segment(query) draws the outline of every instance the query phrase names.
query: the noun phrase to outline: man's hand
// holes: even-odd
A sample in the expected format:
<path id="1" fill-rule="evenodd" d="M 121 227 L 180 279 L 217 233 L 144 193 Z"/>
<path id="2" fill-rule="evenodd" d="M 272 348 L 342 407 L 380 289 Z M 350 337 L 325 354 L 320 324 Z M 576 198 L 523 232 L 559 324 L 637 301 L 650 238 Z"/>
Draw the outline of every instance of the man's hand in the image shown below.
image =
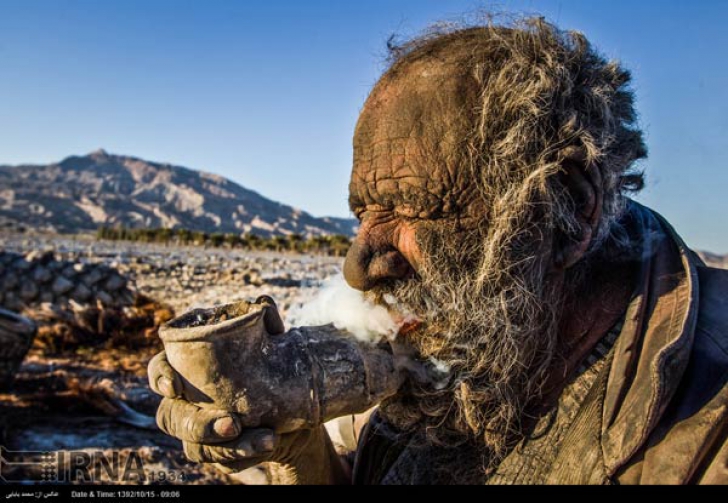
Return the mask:
<path id="1" fill-rule="evenodd" d="M 165 352 L 161 352 L 152 359 L 148 367 L 150 389 L 164 397 L 157 412 L 157 423 L 162 431 L 182 441 L 185 454 L 191 461 L 219 464 L 226 472 L 240 471 L 265 462 L 271 462 L 279 465 L 274 471 L 274 481 L 284 484 L 324 484 L 346 482 L 343 468 L 323 427 L 279 435 L 267 428 L 243 429 L 234 414 L 221 410 L 201 408 L 183 399 L 181 379 L 167 361 Z"/>

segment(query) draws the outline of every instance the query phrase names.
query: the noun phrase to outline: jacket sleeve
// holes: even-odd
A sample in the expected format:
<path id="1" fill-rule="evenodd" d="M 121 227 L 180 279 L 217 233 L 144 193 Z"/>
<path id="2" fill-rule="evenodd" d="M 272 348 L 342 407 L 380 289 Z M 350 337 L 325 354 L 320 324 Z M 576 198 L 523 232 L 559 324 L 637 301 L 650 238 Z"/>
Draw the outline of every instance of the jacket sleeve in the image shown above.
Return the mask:
<path id="1" fill-rule="evenodd" d="M 650 436 L 648 443 L 621 474 L 620 482 L 647 484 L 728 484 L 728 271 L 700 267 L 699 271 L 700 279 L 700 298 L 699 317 L 689 364 L 683 377 L 680 386 L 657 427 Z"/>
<path id="2" fill-rule="evenodd" d="M 721 447 L 719 445 L 715 456 L 712 456 L 705 468 L 704 472 L 700 474 L 700 479 L 697 481 L 701 484 L 720 485 L 728 485 L 728 442 L 724 437 Z"/>

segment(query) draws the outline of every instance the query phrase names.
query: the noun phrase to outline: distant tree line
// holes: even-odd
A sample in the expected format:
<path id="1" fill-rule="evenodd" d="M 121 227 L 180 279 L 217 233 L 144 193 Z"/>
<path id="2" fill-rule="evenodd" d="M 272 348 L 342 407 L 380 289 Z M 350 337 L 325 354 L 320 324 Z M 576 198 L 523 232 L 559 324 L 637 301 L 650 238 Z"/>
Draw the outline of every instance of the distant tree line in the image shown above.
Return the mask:
<path id="1" fill-rule="evenodd" d="M 117 226 L 112 227 L 102 226 L 97 229 L 97 240 L 125 241 L 179 245 L 207 246 L 205 247 L 266 251 L 309 253 L 340 257 L 345 256 L 351 244 L 351 240 L 345 235 L 336 235 L 305 237 L 300 234 L 293 234 L 285 236 L 280 236 L 265 237 L 250 233 L 241 234 L 229 233 L 209 233 L 179 228 L 175 229 L 163 228 L 128 228 Z"/>

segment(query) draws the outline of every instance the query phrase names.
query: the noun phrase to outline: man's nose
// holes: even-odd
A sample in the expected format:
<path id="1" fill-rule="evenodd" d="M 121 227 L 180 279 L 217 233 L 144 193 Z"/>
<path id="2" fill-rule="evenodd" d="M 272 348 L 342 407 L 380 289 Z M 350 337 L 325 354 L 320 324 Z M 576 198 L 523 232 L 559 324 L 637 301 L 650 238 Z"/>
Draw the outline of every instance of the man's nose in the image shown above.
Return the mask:
<path id="1" fill-rule="evenodd" d="M 390 280 L 403 279 L 413 272 L 413 268 L 401 253 L 391 246 L 376 249 L 357 238 L 352 245 L 347 255 L 344 266 L 344 275 L 347 282 L 351 287 L 363 291 L 369 290 L 384 280 Z"/>

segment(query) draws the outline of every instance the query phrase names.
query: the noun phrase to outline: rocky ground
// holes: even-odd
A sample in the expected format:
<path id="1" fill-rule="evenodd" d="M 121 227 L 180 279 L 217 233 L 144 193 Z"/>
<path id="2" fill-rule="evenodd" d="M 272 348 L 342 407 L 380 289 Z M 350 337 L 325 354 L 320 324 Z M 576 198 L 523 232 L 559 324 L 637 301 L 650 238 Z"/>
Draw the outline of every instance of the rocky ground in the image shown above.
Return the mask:
<path id="1" fill-rule="evenodd" d="M 209 467 L 185 461 L 179 443 L 157 431 L 152 418 L 159 399 L 149 391 L 146 381 L 146 364 L 161 347 L 155 335 L 158 324 L 189 309 L 269 295 L 275 299 L 284 317 L 290 307 L 316 293 L 318 283 L 340 271 L 341 260 L 324 257 L 124 243 L 99 242 L 90 237 L 0 235 L 0 266 L 0 306 L 22 312 L 41 324 L 41 329 L 11 388 L 0 391 L 0 442 L 7 465 L 8 450 L 58 453 L 81 452 L 87 455 L 89 465 L 101 481 L 136 483 L 139 477 L 124 478 L 123 464 L 140 459 L 144 466 L 145 482 L 208 483 L 266 482 L 260 472 L 250 472 L 235 480 Z M 116 454 L 121 460 L 121 474 L 109 480 L 102 463 Z M 86 335 L 82 338 L 58 329 L 62 317 L 73 318 L 72 327 Z M 39 480 L 26 463 L 15 477 Z M 7 468 L 0 475 L 12 474 Z"/>
<path id="2" fill-rule="evenodd" d="M 263 294 L 273 296 L 283 314 L 296 302 L 301 300 L 314 291 L 318 283 L 340 271 L 343 259 L 320 256 L 279 254 L 270 252 L 253 252 L 212 248 L 167 246 L 152 244 L 96 241 L 93 237 L 80 236 L 74 238 L 60 237 L 15 235 L 0 237 L 0 249 L 23 254 L 34 252 L 54 251 L 59 259 L 91 264 L 105 264 L 117 270 L 132 281 L 140 292 L 168 304 L 179 314 L 191 308 L 256 297 Z"/>

